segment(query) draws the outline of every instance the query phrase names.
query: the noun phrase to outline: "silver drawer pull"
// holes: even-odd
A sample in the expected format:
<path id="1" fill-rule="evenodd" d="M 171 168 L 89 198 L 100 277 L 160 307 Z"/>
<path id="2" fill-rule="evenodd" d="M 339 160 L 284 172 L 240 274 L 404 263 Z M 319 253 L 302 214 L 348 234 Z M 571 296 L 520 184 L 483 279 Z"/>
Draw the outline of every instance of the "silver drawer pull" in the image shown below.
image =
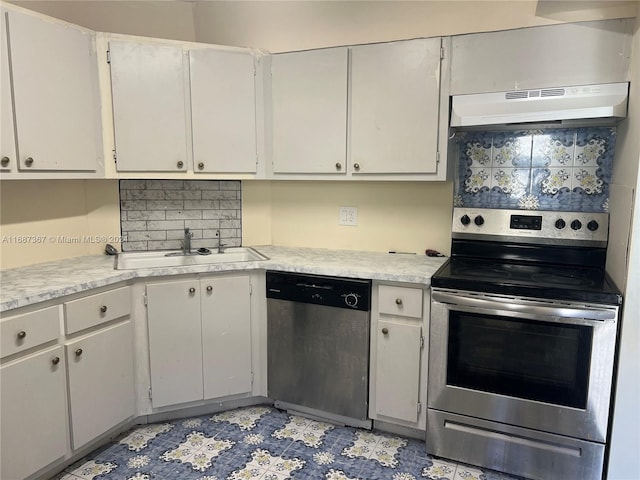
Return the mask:
<path id="1" fill-rule="evenodd" d="M 190 289 L 189 287 L 189 292 L 190 294 L 194 294 L 196 291 L 197 290 L 193 287 L 191 287 Z"/>
<path id="2" fill-rule="evenodd" d="M 75 355 L 76 357 L 80 357 L 82 355 L 83 351 L 80 347 L 79 349 L 75 350 Z"/>
<path id="3" fill-rule="evenodd" d="M 400 306 L 401 304 L 402 306 L 403 302 L 401 298 L 397 298 L 395 301 L 396 305 Z"/>
<path id="4" fill-rule="evenodd" d="M 100 307 L 100 312 L 102 313 L 106 313 L 108 308 L 106 305 L 104 305 Z"/>
<path id="5" fill-rule="evenodd" d="M 210 284 L 209 286 L 206 287 L 207 292 L 212 292 L 213 288 Z"/>
<path id="6" fill-rule="evenodd" d="M 25 331 L 21 331 L 17 333 L 17 338 L 21 340 L 25 338 L 26 337 L 26 333 Z"/>
<path id="7" fill-rule="evenodd" d="M 382 333 L 383 335 L 387 335 L 389 333 L 388 328 L 384 327 L 386 328 L 382 328 Z"/>
<path id="8" fill-rule="evenodd" d="M 59 364 L 60 360 L 61 359 L 57 356 L 53 357 L 51 361 L 54 366 Z"/>

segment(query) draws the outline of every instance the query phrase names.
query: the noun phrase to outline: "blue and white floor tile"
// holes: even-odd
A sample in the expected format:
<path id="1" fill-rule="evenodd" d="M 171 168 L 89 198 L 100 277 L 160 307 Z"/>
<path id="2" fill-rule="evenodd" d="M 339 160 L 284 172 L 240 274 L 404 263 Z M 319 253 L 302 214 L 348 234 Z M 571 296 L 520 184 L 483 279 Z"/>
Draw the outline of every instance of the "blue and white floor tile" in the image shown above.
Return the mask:
<path id="1" fill-rule="evenodd" d="M 288 479 L 328 480 L 518 480 L 506 475 L 429 456 L 425 453 L 424 442 L 380 432 L 337 426 L 300 417 L 266 406 L 258 406 L 238 409 L 222 413 L 135 427 L 117 440 L 93 453 L 56 476 L 55 480 L 280 480 Z"/>

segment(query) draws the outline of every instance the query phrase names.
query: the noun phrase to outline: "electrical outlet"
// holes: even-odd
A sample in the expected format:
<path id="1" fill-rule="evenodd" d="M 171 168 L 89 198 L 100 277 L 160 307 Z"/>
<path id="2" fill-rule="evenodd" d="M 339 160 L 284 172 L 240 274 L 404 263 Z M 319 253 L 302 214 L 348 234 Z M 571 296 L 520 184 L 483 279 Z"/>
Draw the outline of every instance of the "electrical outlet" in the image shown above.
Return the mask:
<path id="1" fill-rule="evenodd" d="M 357 207 L 340 207 L 339 214 L 339 225 L 353 226 L 357 226 Z"/>

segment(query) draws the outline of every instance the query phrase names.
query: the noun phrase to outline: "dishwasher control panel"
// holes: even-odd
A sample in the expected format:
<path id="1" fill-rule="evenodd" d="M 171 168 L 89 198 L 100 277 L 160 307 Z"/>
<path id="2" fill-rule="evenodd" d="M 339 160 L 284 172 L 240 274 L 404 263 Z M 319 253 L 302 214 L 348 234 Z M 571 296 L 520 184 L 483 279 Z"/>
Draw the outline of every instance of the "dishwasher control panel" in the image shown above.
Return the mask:
<path id="1" fill-rule="evenodd" d="M 294 302 L 315 304 L 364 311 L 369 311 L 371 303 L 371 281 L 339 277 L 267 271 L 266 276 L 266 298 L 286 300 Z"/>

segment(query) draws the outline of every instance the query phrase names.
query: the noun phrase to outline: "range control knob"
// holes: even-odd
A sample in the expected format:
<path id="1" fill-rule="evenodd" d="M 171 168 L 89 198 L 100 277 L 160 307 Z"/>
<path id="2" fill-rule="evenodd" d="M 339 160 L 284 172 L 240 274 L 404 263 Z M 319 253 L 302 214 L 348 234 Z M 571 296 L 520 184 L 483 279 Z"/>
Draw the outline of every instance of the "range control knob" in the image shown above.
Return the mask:
<path id="1" fill-rule="evenodd" d="M 460 222 L 465 226 L 469 225 L 471 221 L 470 217 L 469 216 L 465 214 L 460 218 Z"/>
<path id="2" fill-rule="evenodd" d="M 475 225 L 480 226 L 482 226 L 484 223 L 484 218 L 480 215 L 479 215 L 475 217 L 474 220 Z"/>
<path id="3" fill-rule="evenodd" d="M 587 227 L 589 231 L 595 232 L 599 227 L 599 225 L 597 221 L 596 220 L 592 220 L 588 222 Z"/>
<path id="4" fill-rule="evenodd" d="M 582 224 L 579 220 L 575 219 L 577 220 L 573 220 L 570 225 L 572 229 L 576 231 L 581 229 L 582 228 Z"/>
<path id="5" fill-rule="evenodd" d="M 561 217 L 560 219 L 556 220 L 555 225 L 556 228 L 560 230 L 564 229 L 566 227 L 566 223 Z"/>
<path id="6" fill-rule="evenodd" d="M 358 299 L 357 295 L 353 293 L 350 293 L 345 296 L 345 302 L 348 306 L 352 307 L 356 307 L 358 303 Z"/>

